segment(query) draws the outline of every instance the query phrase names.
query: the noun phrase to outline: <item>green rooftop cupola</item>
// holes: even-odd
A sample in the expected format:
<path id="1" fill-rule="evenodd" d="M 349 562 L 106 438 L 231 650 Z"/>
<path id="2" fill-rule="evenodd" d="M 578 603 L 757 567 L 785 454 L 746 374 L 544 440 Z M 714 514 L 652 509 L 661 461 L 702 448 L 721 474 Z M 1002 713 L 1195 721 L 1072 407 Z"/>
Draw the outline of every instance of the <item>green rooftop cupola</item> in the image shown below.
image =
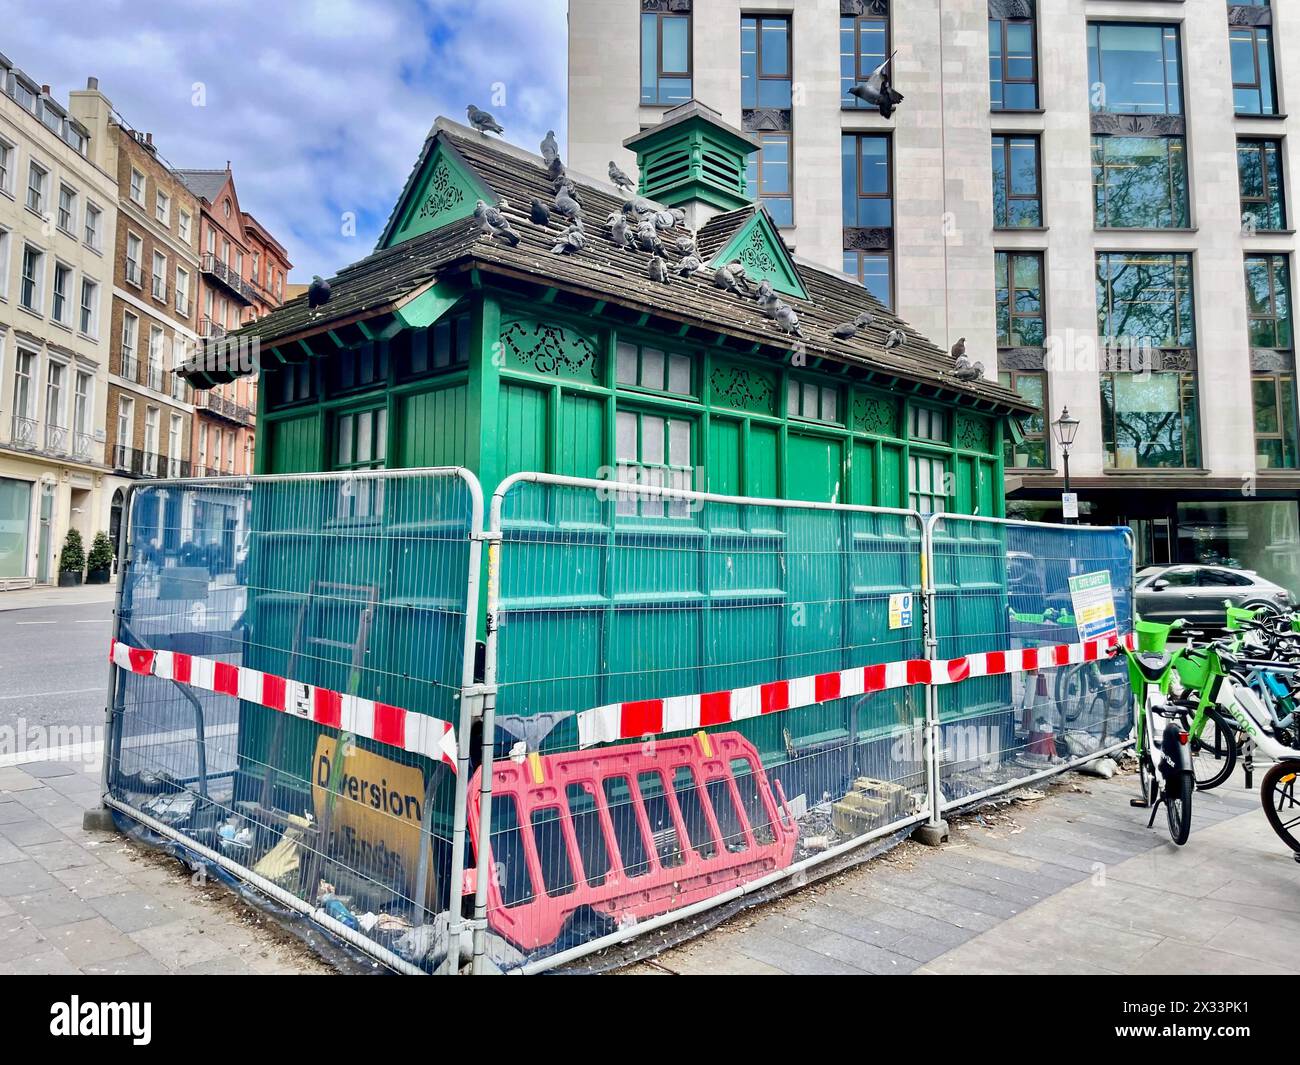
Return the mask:
<path id="1" fill-rule="evenodd" d="M 695 229 L 714 215 L 750 205 L 754 201 L 747 187 L 747 159 L 759 149 L 752 139 L 722 120 L 720 113 L 693 99 L 666 112 L 659 124 L 624 141 L 624 146 L 636 153 L 640 177 L 640 194 L 665 206 L 685 208 L 688 215 L 687 223 Z"/>

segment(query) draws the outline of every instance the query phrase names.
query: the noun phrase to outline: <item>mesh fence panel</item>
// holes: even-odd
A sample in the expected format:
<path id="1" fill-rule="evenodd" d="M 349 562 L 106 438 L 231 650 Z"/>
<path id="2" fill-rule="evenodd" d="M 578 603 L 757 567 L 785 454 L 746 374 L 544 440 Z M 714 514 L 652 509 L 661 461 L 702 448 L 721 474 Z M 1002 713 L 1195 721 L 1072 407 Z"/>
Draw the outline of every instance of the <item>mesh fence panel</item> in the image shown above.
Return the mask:
<path id="1" fill-rule="evenodd" d="M 492 959 L 505 968 L 530 963 L 722 894 L 926 815 L 923 688 L 883 689 L 884 675 L 867 667 L 922 657 L 920 573 L 922 526 L 917 514 L 621 489 L 606 483 L 533 477 L 498 491 L 493 530 L 502 533 L 493 570 L 496 596 L 488 658 L 495 656 L 495 756 L 491 792 L 491 870 L 487 912 Z"/>
<path id="2" fill-rule="evenodd" d="M 1108 584 L 1114 607 L 1114 632 L 1129 633 L 1133 621 L 1132 556 L 1129 529 L 1042 525 L 944 514 L 932 520 L 933 620 L 937 659 L 952 659 L 964 655 L 1077 645 L 1108 628 L 1105 621 L 1081 617 L 1070 584 L 1074 580 L 1083 604 L 1092 590 Z M 1112 747 L 1128 736 L 1132 720 L 1128 679 L 1122 660 L 1101 656 L 1088 662 L 1076 647 L 1065 664 L 979 677 L 934 688 L 940 726 L 939 745 L 943 807 L 947 809 Z"/>
<path id="3" fill-rule="evenodd" d="M 482 512 L 477 486 L 454 470 L 149 484 L 132 495 L 117 633 L 118 648 L 105 778 L 110 799 L 251 872 L 418 968 L 434 968 L 446 953 L 456 798 L 455 739 L 469 640 L 472 535 Z"/>

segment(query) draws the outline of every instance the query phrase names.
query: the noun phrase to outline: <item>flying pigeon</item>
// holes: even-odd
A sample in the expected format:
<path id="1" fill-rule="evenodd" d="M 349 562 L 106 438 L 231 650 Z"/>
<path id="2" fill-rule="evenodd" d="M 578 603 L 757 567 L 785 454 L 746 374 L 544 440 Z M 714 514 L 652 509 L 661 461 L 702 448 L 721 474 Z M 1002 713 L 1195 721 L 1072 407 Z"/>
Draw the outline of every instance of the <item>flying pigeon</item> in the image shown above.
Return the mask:
<path id="1" fill-rule="evenodd" d="M 954 360 L 960 360 L 966 355 L 966 337 L 961 337 L 953 346 L 951 350 L 951 355 Z"/>
<path id="2" fill-rule="evenodd" d="M 891 350 L 899 347 L 905 342 L 906 336 L 902 329 L 894 328 L 889 331 L 883 346 L 883 350 Z"/>
<path id="3" fill-rule="evenodd" d="M 551 250 L 553 254 L 570 254 L 585 249 L 585 233 L 580 221 L 574 221 L 566 230 Z"/>
<path id="4" fill-rule="evenodd" d="M 956 359 L 953 375 L 956 379 L 966 382 L 971 382 L 979 380 L 983 377 L 983 367 L 981 362 L 972 362 L 963 355 Z"/>
<path id="5" fill-rule="evenodd" d="M 714 284 L 718 287 L 737 294 L 743 294 L 748 292 L 748 286 L 743 265 L 738 262 L 734 262 L 719 267 L 714 275 Z"/>
<path id="6" fill-rule="evenodd" d="M 541 142 L 540 149 L 541 156 L 549 168 L 553 163 L 559 159 L 559 149 L 554 130 L 549 130 L 544 140 Z"/>
<path id="7" fill-rule="evenodd" d="M 472 127 L 481 133 L 493 132 L 499 134 L 503 134 L 504 130 L 491 114 L 470 103 L 467 108 L 468 119 Z"/>
<path id="8" fill-rule="evenodd" d="M 621 189 L 632 190 L 636 188 L 636 182 L 631 178 L 611 160 L 608 167 L 608 175 L 610 180 Z"/>
<path id="9" fill-rule="evenodd" d="M 665 284 L 669 283 L 670 277 L 667 266 L 664 260 L 658 257 L 652 257 L 649 263 L 648 270 L 649 276 L 652 281 Z"/>
<path id="10" fill-rule="evenodd" d="M 696 250 L 696 242 L 692 236 L 683 236 L 678 238 L 675 245 L 680 256 L 688 256 L 694 254 Z"/>
<path id="11" fill-rule="evenodd" d="M 519 233 L 515 231 L 500 208 L 489 206 L 479 199 L 476 204 L 474 216 L 479 222 L 481 234 L 490 238 L 500 237 L 506 240 L 513 246 L 517 246 L 521 239 Z M 501 208 L 508 206 L 507 200 L 502 199 Z"/>
<path id="12" fill-rule="evenodd" d="M 760 308 L 767 317 L 774 318 L 781 303 L 774 290 L 770 280 L 764 279 L 759 285 L 756 294 L 756 299 Z"/>
<path id="13" fill-rule="evenodd" d="M 636 242 L 642 250 L 650 252 L 661 258 L 667 258 L 666 250 L 660 240 L 653 222 L 648 219 L 639 224 L 636 235 Z"/>
<path id="14" fill-rule="evenodd" d="M 797 313 L 788 305 L 778 300 L 775 311 L 773 316 L 780 327 L 787 333 L 802 338 L 802 334 Z"/>
<path id="15" fill-rule="evenodd" d="M 898 104 L 905 98 L 893 89 L 891 78 L 886 69 L 892 61 L 892 55 L 879 65 L 864 82 L 854 85 L 848 92 L 871 106 L 876 107 L 881 115 L 886 118 L 891 117 Z"/>
<path id="16" fill-rule="evenodd" d="M 699 272 L 704 267 L 702 262 L 694 253 L 681 258 L 674 268 L 675 272 L 680 276 L 685 277 L 689 277 Z"/>
<path id="17" fill-rule="evenodd" d="M 870 326 L 874 320 L 874 316 L 869 312 L 862 312 L 853 321 L 836 326 L 832 333 L 836 339 L 849 340 L 857 336 L 859 331 Z"/>
<path id="18" fill-rule="evenodd" d="M 556 212 L 568 219 L 573 220 L 581 219 L 582 211 L 581 206 L 576 196 L 576 191 L 571 184 L 565 183 L 560 188 L 556 195 L 554 205 Z"/>
<path id="19" fill-rule="evenodd" d="M 318 275 L 314 275 L 307 291 L 308 303 L 309 308 L 317 308 L 328 302 L 331 296 L 331 290 L 329 284 Z"/>
<path id="20" fill-rule="evenodd" d="M 550 219 L 550 214 L 547 208 L 535 197 L 532 201 L 530 211 L 530 221 L 539 226 L 545 226 L 549 225 Z"/>

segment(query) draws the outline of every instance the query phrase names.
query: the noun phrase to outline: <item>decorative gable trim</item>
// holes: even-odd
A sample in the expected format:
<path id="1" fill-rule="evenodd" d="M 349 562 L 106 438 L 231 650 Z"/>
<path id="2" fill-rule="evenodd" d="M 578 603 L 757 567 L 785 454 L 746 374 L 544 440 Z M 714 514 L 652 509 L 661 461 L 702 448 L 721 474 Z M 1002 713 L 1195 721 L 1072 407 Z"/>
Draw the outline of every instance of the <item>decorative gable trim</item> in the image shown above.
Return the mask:
<path id="1" fill-rule="evenodd" d="M 713 259 L 710 264 L 714 268 L 733 261 L 740 261 L 753 281 L 768 280 L 778 292 L 804 300 L 808 299 L 807 291 L 797 269 L 766 210 L 760 206 L 750 221 L 743 225 L 732 239 Z"/>
<path id="2" fill-rule="evenodd" d="M 472 215 L 478 200 L 493 204 L 498 202 L 498 196 L 478 175 L 448 138 L 438 135 L 429 139 L 401 195 L 380 239 L 377 250 L 390 247 Z"/>

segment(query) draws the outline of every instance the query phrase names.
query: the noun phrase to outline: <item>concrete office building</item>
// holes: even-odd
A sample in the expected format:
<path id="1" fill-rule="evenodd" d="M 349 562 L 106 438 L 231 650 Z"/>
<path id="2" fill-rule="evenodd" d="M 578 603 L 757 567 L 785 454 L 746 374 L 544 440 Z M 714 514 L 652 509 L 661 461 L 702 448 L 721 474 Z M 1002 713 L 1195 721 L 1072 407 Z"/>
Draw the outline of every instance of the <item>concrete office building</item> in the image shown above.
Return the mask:
<path id="1" fill-rule="evenodd" d="M 665 109 L 693 96 L 754 137 L 762 150 L 750 167 L 750 193 L 763 200 L 796 255 L 850 272 L 924 334 L 951 344 L 965 336 L 970 355 L 1042 408 L 1007 454 L 1008 509 L 1049 521 L 1060 514 L 1063 462 L 1050 425 L 1066 405 L 1079 423 L 1069 468 L 1086 521 L 1132 524 L 1141 562 L 1233 562 L 1300 586 L 1300 467 L 1291 301 L 1293 184 L 1286 112 L 1300 97 L 1300 6 L 1262 0 L 823 0 L 570 0 L 569 164 L 580 172 L 602 174 L 611 158 L 631 173 L 636 161 L 612 132 L 656 125 Z M 891 53 L 895 86 L 906 98 L 890 119 L 859 103 L 847 90 Z"/>

